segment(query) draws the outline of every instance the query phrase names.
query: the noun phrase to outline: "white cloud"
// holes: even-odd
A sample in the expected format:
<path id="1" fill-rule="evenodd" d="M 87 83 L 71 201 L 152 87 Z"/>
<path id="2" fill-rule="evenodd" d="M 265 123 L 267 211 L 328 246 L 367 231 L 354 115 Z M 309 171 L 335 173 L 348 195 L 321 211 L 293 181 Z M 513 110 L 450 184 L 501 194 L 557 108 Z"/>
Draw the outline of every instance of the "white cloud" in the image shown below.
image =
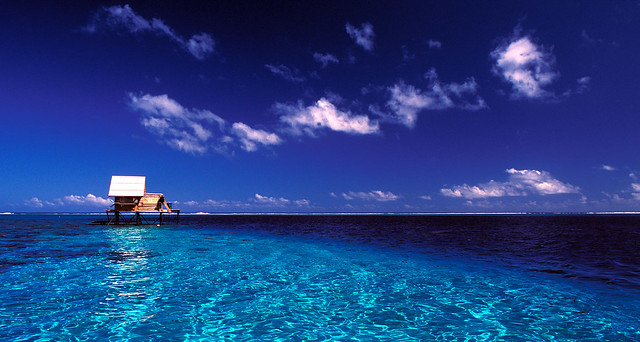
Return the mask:
<path id="1" fill-rule="evenodd" d="M 129 94 L 130 106 L 134 109 L 142 112 L 141 124 L 150 132 L 159 136 L 163 141 L 171 147 L 185 152 L 196 153 L 205 153 L 210 145 L 209 140 L 214 137 L 213 129 L 222 132 L 225 126 L 225 120 L 207 110 L 187 109 L 166 95 L 153 96 L 148 94 L 141 96 Z"/>
<path id="2" fill-rule="evenodd" d="M 77 205 L 98 206 L 103 207 L 107 207 L 113 204 L 113 200 L 106 198 L 98 197 L 92 194 L 88 194 L 85 196 L 75 195 L 71 195 L 65 196 L 62 200 L 66 203 Z"/>
<path id="3" fill-rule="evenodd" d="M 278 135 L 263 130 L 255 129 L 241 122 L 233 123 L 229 129 L 224 119 L 207 110 L 187 109 L 166 95 L 153 96 L 148 94 L 140 97 L 129 93 L 130 106 L 134 109 L 142 112 L 141 123 L 148 131 L 160 137 L 162 142 L 177 150 L 197 154 L 203 154 L 211 149 L 222 153 L 228 150 L 228 146 L 237 141 L 229 135 L 237 137 L 241 148 L 247 151 L 256 151 L 258 146 L 276 145 L 282 143 L 282 139 Z"/>
<path id="4" fill-rule="evenodd" d="M 434 49 L 440 49 L 442 47 L 442 43 L 440 41 L 430 40 L 429 39 L 428 44 L 429 48 Z"/>
<path id="5" fill-rule="evenodd" d="M 334 55 L 330 54 L 323 54 L 317 52 L 313 54 L 313 57 L 315 61 L 321 64 L 322 68 L 326 68 L 330 63 L 339 63 L 339 61 Z"/>
<path id="6" fill-rule="evenodd" d="M 310 205 L 310 201 L 305 199 L 300 199 L 302 200 L 298 200 L 294 201 L 295 204 L 300 207 L 306 207 Z"/>
<path id="7" fill-rule="evenodd" d="M 282 65 L 275 66 L 270 64 L 266 64 L 265 67 L 270 70 L 274 74 L 280 76 L 284 79 L 291 82 L 298 83 L 302 82 L 306 79 L 303 77 L 298 75 L 297 71 L 291 70 L 289 67 Z"/>
<path id="8" fill-rule="evenodd" d="M 385 192 L 378 190 L 374 190 L 369 192 L 355 192 L 351 191 L 347 193 L 342 193 L 343 198 L 347 200 L 359 199 L 364 200 L 374 200 L 384 202 L 397 200 L 401 197 L 390 192 Z"/>
<path id="9" fill-rule="evenodd" d="M 552 177 L 547 171 L 527 170 L 517 170 L 512 168 L 505 171 L 510 175 L 508 181 L 504 182 L 498 182 L 491 180 L 490 182 L 474 186 L 465 184 L 441 189 L 441 194 L 448 197 L 459 197 L 467 199 L 474 199 L 496 197 L 539 195 L 551 195 L 556 194 L 579 193 L 580 189 L 567 183 L 563 183 Z"/>
<path id="10" fill-rule="evenodd" d="M 24 205 L 31 207 L 40 208 L 44 207 L 45 202 L 36 197 L 32 197 L 31 199 L 27 200 L 24 201 Z"/>
<path id="11" fill-rule="evenodd" d="M 201 207 L 209 208 L 228 209 L 232 208 L 236 209 L 241 208 L 246 208 L 250 206 L 248 203 L 239 202 L 239 201 L 220 200 L 216 200 L 208 199 L 200 204 Z"/>
<path id="12" fill-rule="evenodd" d="M 632 191 L 632 195 L 633 199 L 638 200 L 640 201 L 640 183 L 632 183 L 631 185 Z"/>
<path id="13" fill-rule="evenodd" d="M 198 59 L 202 60 L 212 53 L 213 53 L 215 44 L 213 38 L 208 34 L 204 33 L 200 33 L 192 36 L 187 42 L 185 46 L 190 53 Z"/>
<path id="14" fill-rule="evenodd" d="M 123 6 L 118 6 L 104 7 L 97 11 L 89 24 L 82 29 L 89 33 L 95 33 L 103 27 L 115 29 L 123 28 L 132 33 L 137 33 L 146 31 L 151 32 L 168 37 L 199 60 L 205 59 L 214 51 L 215 43 L 212 37 L 206 33 L 195 34 L 188 41 L 176 33 L 160 19 L 156 18 L 148 20 L 136 14 L 128 4 Z"/>
<path id="15" fill-rule="evenodd" d="M 615 171 L 616 169 L 615 167 L 608 165 L 602 164 L 600 168 L 603 170 L 608 171 Z"/>
<path id="16" fill-rule="evenodd" d="M 274 108 L 284 114 L 279 119 L 289 126 L 293 135 L 299 135 L 306 134 L 314 137 L 317 130 L 327 129 L 352 134 L 370 134 L 379 132 L 379 125 L 377 121 L 371 121 L 367 115 L 354 115 L 349 112 L 343 112 L 336 108 L 330 101 L 325 98 L 321 98 L 313 106 L 303 107 L 302 102 L 295 106 L 277 103 Z"/>
<path id="17" fill-rule="evenodd" d="M 283 198 L 279 198 L 264 196 L 256 193 L 254 196 L 254 201 L 262 204 L 266 204 L 276 206 L 283 206 L 289 204 L 291 201 L 287 199 Z"/>
<path id="18" fill-rule="evenodd" d="M 368 51 L 372 51 L 374 46 L 374 39 L 375 35 L 373 29 L 373 25 L 367 22 L 362 24 L 360 28 L 355 27 L 349 23 L 345 24 L 346 31 L 351 38 L 355 40 L 356 43 Z"/>
<path id="19" fill-rule="evenodd" d="M 237 122 L 232 125 L 232 129 L 234 133 L 238 136 L 242 144 L 244 150 L 249 151 L 255 151 L 257 148 L 256 143 L 264 145 L 276 145 L 282 143 L 282 141 L 280 137 L 274 133 L 270 133 L 263 130 L 254 129 L 243 123 Z"/>
<path id="20" fill-rule="evenodd" d="M 517 27 L 514 36 L 509 39 L 504 40 L 495 50 L 490 53 L 490 57 L 495 61 L 492 71 L 497 75 L 501 76 L 512 85 L 513 91 L 512 96 L 515 98 L 542 98 L 554 95 L 542 88 L 549 85 L 559 77 L 555 64 L 555 57 L 541 45 L 536 45 L 530 36 L 520 36 L 519 31 Z"/>
<path id="21" fill-rule="evenodd" d="M 205 201 L 189 201 L 181 202 L 182 207 L 188 207 L 192 210 L 218 211 L 249 210 L 254 210 L 258 209 L 263 210 L 267 207 L 274 207 L 283 208 L 287 207 L 292 208 L 310 207 L 310 201 L 305 199 L 291 200 L 284 198 L 271 197 L 262 195 L 256 193 L 246 201 L 218 200 L 209 199 Z"/>
<path id="22" fill-rule="evenodd" d="M 99 197 L 92 194 L 87 194 L 86 196 L 76 195 L 71 195 L 65 196 L 61 199 L 57 198 L 50 201 L 44 200 L 40 200 L 37 196 L 23 202 L 25 206 L 41 209 L 45 207 L 56 208 L 64 207 L 66 205 L 92 207 L 101 207 L 106 208 L 112 205 L 114 203 L 111 199 Z"/>
<path id="23" fill-rule="evenodd" d="M 474 78 L 469 78 L 463 83 L 452 83 L 446 84 L 439 81 L 435 69 L 432 69 L 424 75 L 429 82 L 428 87 L 431 90 L 424 91 L 401 81 L 388 88 L 391 98 L 386 104 L 393 111 L 392 119 L 410 128 L 414 127 L 417 119 L 417 114 L 423 110 L 442 110 L 452 108 L 458 108 L 468 110 L 478 110 L 487 108 L 486 104 L 482 98 L 477 95 L 478 86 Z"/>

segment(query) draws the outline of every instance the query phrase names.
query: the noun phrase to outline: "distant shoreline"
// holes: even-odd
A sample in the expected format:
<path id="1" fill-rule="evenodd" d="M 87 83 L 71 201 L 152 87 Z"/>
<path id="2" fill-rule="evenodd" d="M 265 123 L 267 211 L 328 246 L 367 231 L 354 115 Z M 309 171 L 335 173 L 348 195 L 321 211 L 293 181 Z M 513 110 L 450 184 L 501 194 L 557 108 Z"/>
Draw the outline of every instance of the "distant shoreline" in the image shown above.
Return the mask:
<path id="1" fill-rule="evenodd" d="M 640 215 L 640 212 L 632 212 L 614 211 L 612 212 L 182 212 L 180 216 L 280 216 L 597 216 L 618 215 L 622 216 L 627 215 Z M 105 215 L 105 212 L 1 212 L 0 217 L 5 216 L 12 216 L 43 215 L 47 216 L 62 215 L 76 216 L 85 215 L 89 216 L 100 215 Z"/>

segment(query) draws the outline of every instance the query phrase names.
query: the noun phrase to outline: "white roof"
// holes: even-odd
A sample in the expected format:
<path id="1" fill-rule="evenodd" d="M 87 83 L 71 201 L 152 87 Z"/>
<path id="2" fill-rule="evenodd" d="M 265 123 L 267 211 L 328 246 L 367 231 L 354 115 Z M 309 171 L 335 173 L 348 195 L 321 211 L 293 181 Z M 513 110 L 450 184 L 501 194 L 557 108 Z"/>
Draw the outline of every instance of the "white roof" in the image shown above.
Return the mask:
<path id="1" fill-rule="evenodd" d="M 112 176 L 108 195 L 109 197 L 122 196 L 140 197 L 144 195 L 145 191 L 145 186 L 146 176 Z"/>

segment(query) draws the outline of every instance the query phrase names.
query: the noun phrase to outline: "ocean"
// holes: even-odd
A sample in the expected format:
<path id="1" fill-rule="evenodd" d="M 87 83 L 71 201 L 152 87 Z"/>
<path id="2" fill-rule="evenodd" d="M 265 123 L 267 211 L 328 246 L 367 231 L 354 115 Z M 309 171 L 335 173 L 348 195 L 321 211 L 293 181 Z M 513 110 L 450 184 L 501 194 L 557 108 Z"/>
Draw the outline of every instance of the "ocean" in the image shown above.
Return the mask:
<path id="1" fill-rule="evenodd" d="M 92 215 L 15 214 L 0 216 L 0 341 L 97 340 L 122 341 L 345 341 L 640 341 L 640 215 L 181 215 L 180 225 L 146 226 L 102 226 L 89 224 L 100 217 Z"/>

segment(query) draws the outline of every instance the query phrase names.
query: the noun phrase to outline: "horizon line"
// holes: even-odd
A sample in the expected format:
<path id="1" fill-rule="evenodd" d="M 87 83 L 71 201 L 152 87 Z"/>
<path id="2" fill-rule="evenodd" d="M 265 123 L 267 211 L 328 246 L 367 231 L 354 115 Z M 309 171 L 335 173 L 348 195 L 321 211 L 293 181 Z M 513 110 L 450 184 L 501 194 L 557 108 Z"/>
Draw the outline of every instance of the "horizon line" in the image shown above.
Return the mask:
<path id="1" fill-rule="evenodd" d="M 551 216 L 555 215 L 559 216 L 564 215 L 640 215 L 640 211 L 587 211 L 547 212 L 543 211 L 529 212 L 363 212 L 262 212 L 200 212 L 180 212 L 181 215 L 196 216 L 445 216 L 449 215 L 454 216 L 466 216 L 480 215 L 495 216 L 542 216 L 547 215 Z M 19 212 L 4 211 L 6 212 L 0 212 L 0 215 L 99 215 L 104 215 L 104 212 L 84 211 L 77 211 L 29 212 L 25 211 Z M 145 214 L 155 214 L 157 213 L 149 212 Z M 121 212 L 125 214 L 130 212 Z"/>

